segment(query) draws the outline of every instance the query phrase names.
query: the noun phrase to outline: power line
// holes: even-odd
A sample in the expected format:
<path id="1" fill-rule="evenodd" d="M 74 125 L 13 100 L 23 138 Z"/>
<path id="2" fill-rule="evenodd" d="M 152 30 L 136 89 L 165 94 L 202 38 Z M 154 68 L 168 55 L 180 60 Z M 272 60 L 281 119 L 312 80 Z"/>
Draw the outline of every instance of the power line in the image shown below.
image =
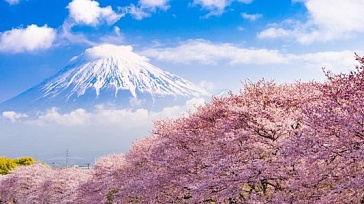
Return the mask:
<path id="1" fill-rule="evenodd" d="M 68 163 L 69 151 L 70 150 L 66 149 L 66 167 L 68 167 Z"/>

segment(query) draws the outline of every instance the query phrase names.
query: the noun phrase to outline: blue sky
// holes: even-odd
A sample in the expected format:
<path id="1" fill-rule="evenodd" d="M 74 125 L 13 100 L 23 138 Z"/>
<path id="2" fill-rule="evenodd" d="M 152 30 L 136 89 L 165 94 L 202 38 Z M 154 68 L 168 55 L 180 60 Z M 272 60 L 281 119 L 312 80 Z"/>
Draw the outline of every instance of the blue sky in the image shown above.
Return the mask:
<path id="1" fill-rule="evenodd" d="M 148 57 L 152 63 L 161 68 L 179 75 L 210 90 L 219 90 L 223 89 L 238 90 L 241 86 L 241 82 L 247 79 L 256 80 L 263 77 L 281 82 L 291 82 L 297 80 L 324 80 L 321 70 L 323 66 L 338 71 L 344 71 L 354 66 L 354 52 L 361 54 L 363 41 L 361 37 L 364 31 L 364 21 L 362 17 L 364 6 L 364 0 L 347 0 L 333 3 L 329 0 L 152 0 L 127 1 L 115 0 L 76 0 L 60 1 L 38 0 L 0 0 L 0 102 L 18 94 L 45 79 L 66 65 L 71 58 L 88 48 L 104 43 L 133 46 L 135 52 Z"/>

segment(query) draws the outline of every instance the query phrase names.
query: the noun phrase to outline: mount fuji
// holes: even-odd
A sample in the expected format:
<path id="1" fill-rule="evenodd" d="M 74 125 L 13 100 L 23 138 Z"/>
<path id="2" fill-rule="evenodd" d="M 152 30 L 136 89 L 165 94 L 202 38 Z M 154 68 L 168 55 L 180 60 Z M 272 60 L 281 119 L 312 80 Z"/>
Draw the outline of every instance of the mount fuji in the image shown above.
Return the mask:
<path id="1" fill-rule="evenodd" d="M 91 109 L 99 105 L 117 108 L 134 108 L 140 106 L 150 108 L 157 108 L 180 100 L 184 100 L 188 98 L 205 96 L 208 94 L 205 90 L 178 76 L 162 70 L 155 66 L 149 63 L 147 58 L 134 53 L 131 46 L 120 46 L 105 44 L 90 48 L 80 55 L 71 59 L 70 63 L 56 74 L 17 96 L 6 101 L 0 104 L 0 111 L 11 111 L 33 113 L 56 107 L 62 111 L 68 111 L 78 108 Z"/>

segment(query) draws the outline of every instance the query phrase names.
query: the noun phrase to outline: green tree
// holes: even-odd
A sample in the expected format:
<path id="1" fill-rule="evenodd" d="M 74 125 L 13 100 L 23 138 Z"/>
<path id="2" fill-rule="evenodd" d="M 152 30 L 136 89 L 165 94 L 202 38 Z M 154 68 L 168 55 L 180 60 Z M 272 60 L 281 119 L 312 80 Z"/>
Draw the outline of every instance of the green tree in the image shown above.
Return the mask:
<path id="1" fill-rule="evenodd" d="M 4 157 L 0 157 L 0 174 L 4 175 L 9 173 L 12 170 L 19 166 L 23 166 L 30 165 L 34 164 L 35 162 L 34 158 L 30 157 L 25 157 L 13 159 L 8 158 Z"/>
<path id="2" fill-rule="evenodd" d="M 15 159 L 13 160 L 16 164 L 21 165 L 31 165 L 35 163 L 35 162 L 34 158 L 30 157 L 23 157 L 19 159 Z"/>

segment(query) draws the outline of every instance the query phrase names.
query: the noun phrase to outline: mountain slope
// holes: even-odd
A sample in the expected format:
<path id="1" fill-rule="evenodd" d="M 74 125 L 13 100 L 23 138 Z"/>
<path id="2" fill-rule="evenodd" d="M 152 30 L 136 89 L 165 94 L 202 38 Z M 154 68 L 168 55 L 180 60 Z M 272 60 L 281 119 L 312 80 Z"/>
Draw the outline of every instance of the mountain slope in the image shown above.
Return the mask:
<path id="1" fill-rule="evenodd" d="M 196 86 L 190 82 L 180 77 L 160 69 L 150 64 L 146 58 L 133 53 L 131 46 L 118 46 L 106 44 L 88 49 L 81 55 L 72 59 L 70 64 L 61 70 L 55 75 L 36 86 L 5 102 L 0 105 L 0 111 L 8 110 L 17 111 L 23 111 L 34 110 L 39 111 L 53 107 L 57 107 L 63 110 L 67 110 L 75 108 L 85 108 L 89 109 L 97 105 L 109 105 L 117 107 L 129 107 L 133 105 L 129 102 L 144 102 L 144 106 L 150 106 L 163 101 L 177 100 L 175 98 L 182 98 L 202 96 L 208 94 L 204 90 Z"/>

